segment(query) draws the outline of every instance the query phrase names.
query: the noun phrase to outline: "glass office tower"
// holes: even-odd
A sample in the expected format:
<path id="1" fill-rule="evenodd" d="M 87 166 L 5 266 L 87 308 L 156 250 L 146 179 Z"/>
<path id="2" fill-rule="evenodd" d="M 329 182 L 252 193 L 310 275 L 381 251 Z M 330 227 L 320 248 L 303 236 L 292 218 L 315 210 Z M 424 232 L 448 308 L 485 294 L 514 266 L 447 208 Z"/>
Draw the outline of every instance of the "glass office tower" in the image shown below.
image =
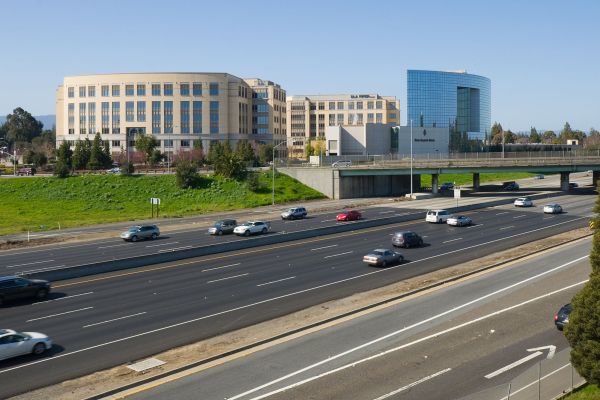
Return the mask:
<path id="1" fill-rule="evenodd" d="M 407 70 L 407 110 L 408 122 L 412 119 L 413 126 L 434 127 L 450 127 L 452 131 L 467 135 L 469 139 L 485 140 L 490 131 L 491 125 L 491 79 L 481 76 L 469 74 L 463 71 L 451 72 L 416 70 Z"/>

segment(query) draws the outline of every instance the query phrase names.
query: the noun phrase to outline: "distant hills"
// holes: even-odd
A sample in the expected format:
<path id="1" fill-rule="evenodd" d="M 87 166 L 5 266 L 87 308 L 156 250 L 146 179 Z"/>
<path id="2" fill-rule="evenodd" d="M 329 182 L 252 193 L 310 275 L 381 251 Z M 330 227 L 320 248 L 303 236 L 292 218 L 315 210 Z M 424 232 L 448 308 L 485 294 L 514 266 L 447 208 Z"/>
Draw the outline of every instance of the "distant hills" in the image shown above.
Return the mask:
<path id="1" fill-rule="evenodd" d="M 56 122 L 56 116 L 52 114 L 53 115 L 48 115 L 34 116 L 34 118 L 43 123 L 44 129 L 51 129 L 55 126 Z M 4 123 L 6 120 L 6 115 L 2 115 L 1 117 L 0 115 L 0 125 Z"/>

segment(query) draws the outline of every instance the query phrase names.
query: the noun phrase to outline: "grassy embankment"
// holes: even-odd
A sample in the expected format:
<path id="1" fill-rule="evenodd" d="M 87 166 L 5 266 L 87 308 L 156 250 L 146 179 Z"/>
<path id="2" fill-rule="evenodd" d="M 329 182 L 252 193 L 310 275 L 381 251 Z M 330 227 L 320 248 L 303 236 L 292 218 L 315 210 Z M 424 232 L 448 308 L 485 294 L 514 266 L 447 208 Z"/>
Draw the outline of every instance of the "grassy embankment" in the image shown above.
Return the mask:
<path id="1" fill-rule="evenodd" d="M 539 174 L 515 172 L 516 173 L 480 173 L 480 184 L 484 184 L 487 182 L 499 182 L 510 181 L 532 177 Z M 441 174 L 438 181 L 440 185 L 444 182 L 452 182 L 459 186 L 462 185 L 472 185 L 473 179 L 472 174 Z M 431 187 L 431 175 L 421 175 L 421 187 Z"/>
<path id="2" fill-rule="evenodd" d="M 600 388 L 596 385 L 587 385 L 582 388 L 569 395 L 565 396 L 562 400 L 600 400 Z"/>
<path id="3" fill-rule="evenodd" d="M 14 233 L 55 229 L 78 226 L 150 218 L 151 214 L 150 197 L 161 198 L 160 217 L 177 217 L 260 206 L 271 204 L 271 173 L 259 173 L 260 188 L 255 192 L 250 191 L 246 182 L 201 176 L 198 187 L 191 189 L 181 189 L 176 186 L 175 176 L 145 176 L 91 175 L 62 179 L 50 177 L 0 179 L 0 235 Z M 276 178 L 276 202 L 280 204 L 286 202 L 323 198 L 322 194 L 283 174 L 278 174 Z"/>

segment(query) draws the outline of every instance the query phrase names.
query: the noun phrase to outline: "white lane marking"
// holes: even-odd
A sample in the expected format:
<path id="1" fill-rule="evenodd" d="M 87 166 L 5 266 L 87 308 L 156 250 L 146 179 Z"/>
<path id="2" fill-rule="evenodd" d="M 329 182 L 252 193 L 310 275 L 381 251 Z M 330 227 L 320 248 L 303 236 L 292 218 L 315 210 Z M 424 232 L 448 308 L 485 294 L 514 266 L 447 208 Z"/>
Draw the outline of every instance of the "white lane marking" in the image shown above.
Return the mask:
<path id="1" fill-rule="evenodd" d="M 311 249 L 311 251 L 315 251 L 323 249 L 330 248 L 338 246 L 339 245 L 335 244 L 333 245 L 325 246 Z"/>
<path id="2" fill-rule="evenodd" d="M 178 250 L 187 249 L 193 247 L 192 245 L 187 245 L 189 246 L 184 246 L 168 249 L 163 249 L 158 251 L 159 253 L 166 252 L 172 252 Z"/>
<path id="3" fill-rule="evenodd" d="M 52 302 L 68 299 L 75 297 L 79 297 L 81 296 L 93 294 L 95 292 L 87 292 L 85 293 L 77 294 L 63 297 L 55 299 L 38 302 L 33 303 L 30 305 L 37 305 Z"/>
<path id="4" fill-rule="evenodd" d="M 338 221 L 335 219 L 332 219 L 328 220 L 324 220 L 320 221 L 323 223 L 324 222 L 329 222 Z"/>
<path id="5" fill-rule="evenodd" d="M 381 211 L 378 213 L 382 214 L 393 213 L 397 211 L 393 210 L 390 210 L 388 211 Z"/>
<path id="6" fill-rule="evenodd" d="M 485 378 L 490 379 L 491 379 L 503 373 L 524 363 L 543 354 L 541 351 L 537 351 L 525 357 L 510 364 L 495 371 L 484 376 Z"/>
<path id="7" fill-rule="evenodd" d="M 502 215 L 510 213 L 507 211 L 506 212 L 502 212 L 495 214 L 498 215 Z"/>
<path id="8" fill-rule="evenodd" d="M 128 246 L 132 244 L 133 243 L 122 243 L 124 244 L 111 245 L 98 247 L 98 249 L 104 249 L 108 248 L 117 247 Z"/>
<path id="9" fill-rule="evenodd" d="M 499 228 L 499 230 L 503 230 L 513 228 L 516 226 L 505 226 L 507 227 L 503 227 Z"/>
<path id="10" fill-rule="evenodd" d="M 475 225 L 472 225 L 466 228 L 469 229 L 471 228 L 483 226 L 485 224 L 479 224 Z"/>
<path id="11" fill-rule="evenodd" d="M 242 263 L 234 263 L 236 264 L 232 264 L 218 267 L 209 268 L 201 270 L 201 272 L 205 272 L 215 270 L 226 268 L 239 265 Z"/>
<path id="12" fill-rule="evenodd" d="M 38 272 L 54 270 L 64 268 L 67 266 L 65 265 L 58 265 L 60 266 L 55 266 L 37 269 L 32 270 L 20 271 L 21 274 L 25 274 Z"/>
<path id="13" fill-rule="evenodd" d="M 245 392 L 228 398 L 231 400 L 236 400 L 290 378 L 305 372 L 362 349 L 400 334 L 411 329 L 430 322 L 446 315 L 504 291 L 509 290 L 513 287 L 547 274 L 588 257 L 584 256 L 557 267 L 508 286 L 463 304 L 401 329 L 390 333 L 338 354 L 329 357 L 318 362 L 293 372 Z M 585 280 L 523 302 L 488 314 L 444 330 L 396 347 L 380 352 L 368 357 L 346 364 L 334 369 L 311 377 L 304 380 L 253 398 L 250 400 L 259 400 L 315 380 L 341 371 L 381 357 L 429 340 L 433 338 L 438 338 L 443 335 L 522 306 L 586 283 L 589 280 Z"/>
<path id="14" fill-rule="evenodd" d="M 349 252 L 340 253 L 332 255 L 322 257 L 325 259 L 339 256 L 349 254 L 354 252 L 352 251 L 347 251 Z"/>
<path id="15" fill-rule="evenodd" d="M 11 268 L 24 266 L 38 264 L 52 262 L 56 261 L 54 260 L 45 260 L 43 261 L 39 261 L 26 263 L 7 266 L 5 267 L 7 268 Z"/>
<path id="16" fill-rule="evenodd" d="M 239 277 L 244 276 L 246 276 L 250 274 L 248 273 L 243 273 L 245 274 L 241 274 L 224 278 L 209 281 L 206 283 L 210 283 L 222 281 Z"/>
<path id="17" fill-rule="evenodd" d="M 168 245 L 177 244 L 180 242 L 168 242 L 170 243 L 165 243 L 150 245 L 149 245 L 144 246 L 148 248 L 153 247 L 164 246 Z"/>
<path id="18" fill-rule="evenodd" d="M 93 309 L 93 307 L 89 306 L 91 307 L 87 307 L 79 309 L 69 311 L 61 313 L 54 314 L 42 317 L 40 317 L 28 320 L 25 322 L 30 322 L 45 319 L 50 318 L 67 314 Z"/>
<path id="19" fill-rule="evenodd" d="M 444 244 L 444 243 L 448 243 L 456 241 L 461 240 L 464 238 L 460 237 L 458 238 L 457 238 L 441 242 Z"/>
<path id="20" fill-rule="evenodd" d="M 451 368 L 447 368 L 445 369 L 440 371 L 433 374 L 420 379 L 420 380 L 414 382 L 398 389 L 375 399 L 376 400 L 383 400 L 393 396 L 401 392 L 411 388 L 429 380 L 448 372 L 452 370 Z"/>
<path id="21" fill-rule="evenodd" d="M 276 283 L 283 281 L 284 281 L 296 278 L 296 276 L 294 276 L 290 277 L 284 278 L 277 280 L 255 285 L 258 287 L 263 286 L 264 286 Z"/>
<path id="22" fill-rule="evenodd" d="M 513 219 L 518 219 L 519 218 L 526 217 L 526 215 L 517 215 L 519 216 L 514 216 Z"/>
<path id="23" fill-rule="evenodd" d="M 218 316 L 253 307 L 259 305 L 281 300 L 290 297 L 306 293 L 327 287 L 357 279 L 374 274 L 386 272 L 398 268 L 403 267 L 407 264 L 414 263 L 443 256 L 472 248 L 488 245 L 495 242 L 514 237 L 525 235 L 537 231 L 564 224 L 571 221 L 564 221 L 559 223 L 529 231 L 512 235 L 475 245 L 447 252 L 402 264 L 370 272 L 313 287 L 263 300 L 245 305 L 188 320 L 125 337 L 102 343 L 84 348 L 23 364 L 3 370 L 0 370 L 0 374 L 14 370 L 68 356 L 103 347 L 144 336 L 200 321 Z M 576 262 L 589 256 L 585 256 L 570 262 L 571 263 Z M 584 219 L 585 217 L 572 220 Z M 553 268 L 550 272 L 554 272 Z"/>
<path id="24" fill-rule="evenodd" d="M 572 366 L 570 365 L 572 364 L 568 363 L 545 375 L 541 377 L 539 381 L 537 379 L 517 390 L 513 391 L 511 391 L 511 396 L 515 395 L 520 392 L 534 385 L 539 385 L 541 381 L 542 380 L 546 379 L 551 376 L 565 368 Z M 508 400 L 508 396 L 507 398 L 506 396 L 498 400 Z"/>
<path id="25" fill-rule="evenodd" d="M 139 313 L 138 313 L 113 319 L 95 323 L 90 324 L 83 326 L 83 328 L 87 328 L 90 327 L 104 324 L 120 320 L 137 316 L 142 315 L 147 313 L 145 312 L 141 312 Z"/>

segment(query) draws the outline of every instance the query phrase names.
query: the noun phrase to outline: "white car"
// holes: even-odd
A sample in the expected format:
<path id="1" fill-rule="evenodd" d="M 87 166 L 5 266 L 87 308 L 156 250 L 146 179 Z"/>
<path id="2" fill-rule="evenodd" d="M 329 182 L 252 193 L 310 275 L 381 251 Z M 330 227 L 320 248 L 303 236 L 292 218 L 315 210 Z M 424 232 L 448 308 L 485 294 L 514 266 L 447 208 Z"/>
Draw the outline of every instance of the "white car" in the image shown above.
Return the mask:
<path id="1" fill-rule="evenodd" d="M 446 221 L 448 225 L 453 226 L 468 226 L 472 225 L 472 220 L 470 217 L 462 215 L 457 215 L 459 216 L 450 216 Z"/>
<path id="2" fill-rule="evenodd" d="M 249 236 L 252 234 L 261 234 L 259 233 L 265 234 L 271 229 L 270 224 L 265 222 L 259 221 L 250 221 L 240 225 L 236 226 L 233 231 L 236 235 L 245 236 Z"/>
<path id="3" fill-rule="evenodd" d="M 446 210 L 429 210 L 426 215 L 426 222 L 437 223 L 445 223 L 450 216 L 450 213 Z"/>
<path id="4" fill-rule="evenodd" d="M 517 198 L 514 202 L 514 206 L 517 207 L 532 207 L 533 205 L 533 203 L 531 199 L 527 197 L 519 197 L 521 198 Z"/>
<path id="5" fill-rule="evenodd" d="M 40 355 L 46 351 L 52 348 L 52 341 L 47 335 L 36 332 L 19 332 L 9 329 L 0 329 L 0 360 L 6 359 L 28 354 Z"/>
<path id="6" fill-rule="evenodd" d="M 543 211 L 544 213 L 549 214 L 558 214 L 563 212 L 563 210 L 561 206 L 558 204 L 554 203 L 552 204 L 548 204 L 544 206 Z"/>
<path id="7" fill-rule="evenodd" d="M 339 160 L 332 163 L 332 167 L 336 168 L 343 167 L 347 167 L 351 166 L 352 162 L 349 160 Z"/>

